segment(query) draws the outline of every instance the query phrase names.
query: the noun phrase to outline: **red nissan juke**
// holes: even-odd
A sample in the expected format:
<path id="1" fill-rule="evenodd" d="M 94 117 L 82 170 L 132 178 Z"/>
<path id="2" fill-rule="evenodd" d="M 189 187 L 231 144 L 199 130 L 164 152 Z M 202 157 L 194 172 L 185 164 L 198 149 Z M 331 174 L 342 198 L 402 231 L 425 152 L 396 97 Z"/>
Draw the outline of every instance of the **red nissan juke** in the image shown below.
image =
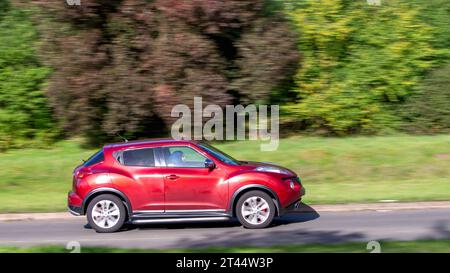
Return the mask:
<path id="1" fill-rule="evenodd" d="M 236 216 L 241 224 L 247 228 L 263 228 L 269 226 L 275 216 L 280 216 L 299 205 L 305 190 L 298 176 L 292 171 L 274 164 L 239 161 L 204 142 L 197 141 L 155 140 L 147 140 L 106 145 L 88 160 L 74 170 L 72 191 L 68 194 L 68 210 L 75 215 L 86 215 L 90 226 L 98 232 L 114 232 L 120 229 L 124 223 L 152 223 L 190 221 L 208 221 L 228 220 Z"/>

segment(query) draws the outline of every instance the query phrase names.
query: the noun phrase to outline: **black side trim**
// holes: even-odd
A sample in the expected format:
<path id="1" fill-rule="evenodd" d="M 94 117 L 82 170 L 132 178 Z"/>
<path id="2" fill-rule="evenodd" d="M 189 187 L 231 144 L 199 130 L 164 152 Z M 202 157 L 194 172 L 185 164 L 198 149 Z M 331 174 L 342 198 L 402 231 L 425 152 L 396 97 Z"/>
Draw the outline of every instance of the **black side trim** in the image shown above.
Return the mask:
<path id="1" fill-rule="evenodd" d="M 81 214 L 84 214 L 86 210 L 87 206 L 87 201 L 90 200 L 93 195 L 102 194 L 106 194 L 111 193 L 119 195 L 124 201 L 125 199 L 125 206 L 129 215 L 132 215 L 132 210 L 131 203 L 124 193 L 116 189 L 112 188 L 97 188 L 88 193 L 84 199 L 83 202 L 81 209 L 82 209 Z"/>
<path id="2" fill-rule="evenodd" d="M 193 218 L 197 218 L 220 217 L 231 217 L 233 216 L 229 213 L 225 212 L 204 212 L 198 211 L 200 212 L 187 212 L 169 213 L 165 212 L 155 213 L 142 213 L 138 212 L 132 214 L 132 220 L 145 219 L 172 219 Z"/>
<path id="3" fill-rule="evenodd" d="M 139 219 L 134 219 L 130 222 L 134 224 L 157 223 L 166 223 L 187 222 L 208 221 L 217 221 L 230 220 L 230 217 L 185 217 L 183 218 L 159 218 Z"/>
<path id="4" fill-rule="evenodd" d="M 254 189 L 256 190 L 261 189 L 265 190 L 271 193 L 275 198 L 275 205 L 277 209 L 277 213 L 276 217 L 280 215 L 281 207 L 279 199 L 277 195 L 273 190 L 266 186 L 258 184 L 250 184 L 242 187 L 235 191 L 232 196 L 228 209 L 228 214 L 229 212 L 232 216 L 233 214 L 233 209 L 235 205 L 235 202 L 237 202 L 236 197 L 241 193 L 244 191 Z"/>

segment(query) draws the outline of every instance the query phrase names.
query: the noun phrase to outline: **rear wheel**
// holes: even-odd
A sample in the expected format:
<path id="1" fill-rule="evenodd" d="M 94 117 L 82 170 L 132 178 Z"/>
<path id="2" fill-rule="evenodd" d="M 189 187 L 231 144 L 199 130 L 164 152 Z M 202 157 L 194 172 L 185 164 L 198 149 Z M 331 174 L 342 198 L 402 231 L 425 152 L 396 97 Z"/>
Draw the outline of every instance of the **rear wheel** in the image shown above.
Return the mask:
<path id="1" fill-rule="evenodd" d="M 114 232 L 118 230 L 123 226 L 126 216 L 125 207 L 121 199 L 113 195 L 107 194 L 96 196 L 89 204 L 87 210 L 87 219 L 89 224 L 92 228 L 98 232 L 103 233 Z"/>
<path id="2" fill-rule="evenodd" d="M 264 192 L 260 191 L 251 191 L 242 195 L 239 199 L 236 205 L 236 213 L 237 217 L 240 222 L 244 227 L 253 229 L 264 228 L 270 225 L 275 215 L 275 205 L 272 199 L 269 195 Z"/>

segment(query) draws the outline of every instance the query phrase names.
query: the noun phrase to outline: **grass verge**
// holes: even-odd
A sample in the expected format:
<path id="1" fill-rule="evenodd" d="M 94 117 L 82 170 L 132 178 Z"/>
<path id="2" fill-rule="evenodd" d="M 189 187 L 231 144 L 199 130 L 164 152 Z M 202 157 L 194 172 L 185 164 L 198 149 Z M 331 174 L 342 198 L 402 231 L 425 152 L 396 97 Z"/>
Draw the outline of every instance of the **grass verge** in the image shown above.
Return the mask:
<path id="1" fill-rule="evenodd" d="M 327 244 L 282 245 L 281 246 L 261 247 L 215 247 L 207 248 L 157 250 L 155 249 L 129 249 L 98 247 L 81 247 L 81 253 L 368 253 L 372 250 L 367 248 L 367 243 L 353 242 L 351 243 Z M 450 253 L 450 240 L 422 240 L 420 241 L 392 241 L 380 242 L 380 249 L 382 253 Z M 69 253 L 70 251 L 63 247 L 59 246 L 37 246 L 35 247 L 22 248 L 14 247 L 0 247 L 0 253 Z"/>
<path id="2" fill-rule="evenodd" d="M 272 152 L 260 152 L 260 142 L 235 142 L 214 144 L 219 148 L 241 160 L 272 162 L 285 166 L 297 172 L 302 178 L 308 192 L 303 202 L 311 204 L 328 203 L 373 202 L 381 200 L 417 201 L 438 200 L 450 200 L 450 135 L 436 135 L 434 136 L 395 136 L 331 138 L 309 137 L 293 137 L 280 140 L 279 148 Z M 73 168 L 96 151 L 82 148 L 77 139 L 58 143 L 50 149 L 33 149 L 13 150 L 0 154 L 0 213 L 15 212 L 62 211 L 66 209 L 66 194 L 71 186 L 71 176 Z"/>

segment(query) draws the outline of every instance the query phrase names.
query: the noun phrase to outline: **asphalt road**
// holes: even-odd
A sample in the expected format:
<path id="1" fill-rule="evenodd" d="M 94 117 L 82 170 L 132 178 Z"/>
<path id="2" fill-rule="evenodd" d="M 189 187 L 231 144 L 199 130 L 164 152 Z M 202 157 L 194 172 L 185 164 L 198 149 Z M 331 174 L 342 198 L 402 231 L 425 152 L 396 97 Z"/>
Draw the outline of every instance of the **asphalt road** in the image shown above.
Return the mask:
<path id="1" fill-rule="evenodd" d="M 390 240 L 405 240 L 450 238 L 450 209 L 426 209 L 420 210 L 385 211 L 339 212 L 324 212 L 319 215 L 315 212 L 296 212 L 277 219 L 272 227 L 260 230 L 250 230 L 242 228 L 236 221 L 228 222 L 177 224 L 150 224 L 131 227 L 121 232 L 110 234 L 99 234 L 87 226 L 85 217 L 75 217 L 69 220 L 45 220 L 0 222 L 0 245 L 15 246 L 48 245 L 65 245 L 70 241 L 78 241 L 83 246 L 100 246 L 144 248 L 185 248 L 219 246 L 267 246 L 280 244 L 321 243 L 332 243 L 353 241 Z"/>

